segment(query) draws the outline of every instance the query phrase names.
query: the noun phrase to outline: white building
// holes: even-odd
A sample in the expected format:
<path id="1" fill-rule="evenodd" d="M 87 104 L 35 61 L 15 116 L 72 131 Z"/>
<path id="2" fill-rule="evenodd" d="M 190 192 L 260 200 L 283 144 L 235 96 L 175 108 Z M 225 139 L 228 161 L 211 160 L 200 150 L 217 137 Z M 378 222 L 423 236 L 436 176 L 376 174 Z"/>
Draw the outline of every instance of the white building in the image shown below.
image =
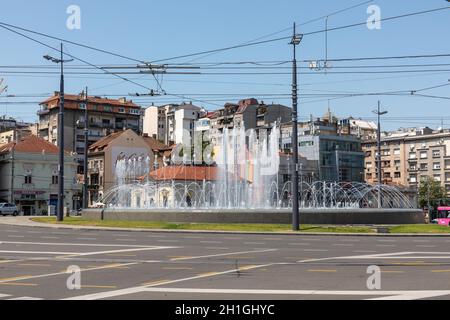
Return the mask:
<path id="1" fill-rule="evenodd" d="M 205 114 L 205 112 L 202 108 L 195 106 L 191 104 L 172 105 L 160 106 L 152 106 L 146 109 L 143 122 L 144 129 L 144 133 L 168 145 L 177 144 L 188 144 L 190 139 L 193 135 L 195 127 L 195 122 Z M 186 136 L 188 132 L 190 136 Z"/>
<path id="2" fill-rule="evenodd" d="M 51 205 L 56 207 L 58 202 L 58 159 L 59 149 L 54 145 L 36 136 L 30 135 L 16 142 L 0 145 L 0 201 L 15 203 L 18 207 L 20 211 L 27 215 L 39 215 L 48 213 L 48 206 Z M 65 158 L 65 179 L 64 183 L 65 193 L 65 198 L 64 205 L 69 211 L 79 207 L 81 196 L 81 185 L 77 184 L 77 162 L 76 155 L 66 153 Z"/>

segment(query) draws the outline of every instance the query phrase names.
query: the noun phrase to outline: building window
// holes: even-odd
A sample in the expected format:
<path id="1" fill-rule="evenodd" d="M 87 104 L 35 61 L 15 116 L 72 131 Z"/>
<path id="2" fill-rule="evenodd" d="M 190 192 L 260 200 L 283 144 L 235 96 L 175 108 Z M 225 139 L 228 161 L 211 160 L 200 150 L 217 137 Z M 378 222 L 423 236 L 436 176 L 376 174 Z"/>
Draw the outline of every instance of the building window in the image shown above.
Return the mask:
<path id="1" fill-rule="evenodd" d="M 52 184 L 54 185 L 58 184 L 58 176 L 54 176 L 56 175 L 52 176 Z"/>
<path id="2" fill-rule="evenodd" d="M 411 183 L 416 183 L 417 181 L 417 176 L 410 176 L 409 180 L 410 180 Z"/>
<path id="3" fill-rule="evenodd" d="M 440 157 L 440 150 L 434 150 L 433 153 L 433 157 L 437 158 Z"/>
<path id="4" fill-rule="evenodd" d="M 420 163 L 420 170 L 424 171 L 428 170 L 428 165 L 426 163 L 422 163 L 421 165 Z"/>
<path id="5" fill-rule="evenodd" d="M 394 149 L 394 155 L 400 155 L 400 149 Z"/>
<path id="6" fill-rule="evenodd" d="M 32 182 L 32 176 L 30 175 L 26 175 L 25 178 L 25 184 L 31 184 Z"/>
<path id="7" fill-rule="evenodd" d="M 425 159 L 428 158 L 428 154 L 427 151 L 421 151 L 420 153 L 420 157 L 421 159 Z"/>
<path id="8" fill-rule="evenodd" d="M 440 170 L 441 168 L 441 164 L 439 163 L 434 163 L 433 166 L 433 170 Z"/>
<path id="9" fill-rule="evenodd" d="M 118 112 L 121 113 L 125 113 L 125 108 L 118 108 Z"/>
<path id="10" fill-rule="evenodd" d="M 394 178 L 398 179 L 401 178 L 401 173 L 399 172 L 395 172 L 394 174 Z"/>
<path id="11" fill-rule="evenodd" d="M 372 162 L 367 162 L 366 167 L 367 168 L 369 169 L 373 167 L 373 166 Z"/>
<path id="12" fill-rule="evenodd" d="M 416 159 L 417 157 L 416 153 L 410 153 L 409 155 L 409 159 Z"/>
<path id="13" fill-rule="evenodd" d="M 434 174 L 434 180 L 438 182 L 441 182 L 441 175 L 440 174 L 436 174 L 435 176 Z"/>

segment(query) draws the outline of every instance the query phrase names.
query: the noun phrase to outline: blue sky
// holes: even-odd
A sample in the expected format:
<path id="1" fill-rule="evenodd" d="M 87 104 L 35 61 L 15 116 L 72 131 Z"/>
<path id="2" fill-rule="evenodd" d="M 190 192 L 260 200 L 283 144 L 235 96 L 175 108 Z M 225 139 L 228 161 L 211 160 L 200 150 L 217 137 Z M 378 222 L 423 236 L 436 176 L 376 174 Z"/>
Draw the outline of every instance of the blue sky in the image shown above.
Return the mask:
<path id="1" fill-rule="evenodd" d="M 185 54 L 243 43 L 290 27 L 294 21 L 301 23 L 362 2 L 364 0 L 318 0 L 314 1 L 294 0 L 263 1 L 249 0 L 208 1 L 202 0 L 191 1 L 171 0 L 162 1 L 50 0 L 32 1 L 18 0 L 2 3 L 0 21 L 16 25 L 147 61 L 157 60 Z M 381 23 L 381 30 L 369 30 L 365 26 L 330 32 L 328 36 L 328 55 L 330 59 L 341 58 L 433 54 L 450 53 L 448 34 L 450 26 L 450 10 Z M 373 117 L 372 112 L 379 98 L 390 113 L 385 122 L 386 129 L 423 124 L 438 128 L 440 121 L 420 117 L 446 117 L 444 125 L 450 127 L 450 100 L 402 96 L 365 96 L 327 101 L 323 98 L 300 98 L 300 112 L 302 117 L 323 115 L 329 105 L 338 116 Z M 382 74 L 331 74 L 337 71 L 352 71 L 335 68 L 328 74 L 306 70 L 309 74 L 299 74 L 300 93 L 373 92 L 412 90 L 446 83 L 450 77 L 450 66 L 415 68 L 449 70 L 424 73 Z M 162 88 L 167 92 L 194 97 L 207 94 L 206 103 L 195 103 L 212 110 L 224 103 L 210 94 L 230 94 L 229 102 L 237 102 L 236 94 L 257 94 L 284 95 L 290 93 L 291 74 L 275 75 L 165 75 Z M 41 58 L 46 54 L 56 54 L 51 50 L 0 28 L 0 66 L 49 64 Z M 233 50 L 195 59 L 194 63 L 242 61 L 285 61 L 291 59 L 291 49 L 285 40 L 272 43 Z M 134 92 L 145 93 L 144 89 L 108 75 L 73 75 L 66 78 L 66 92 L 78 93 L 87 85 L 95 95 L 119 95 Z M 59 75 L 15 75 L 3 73 L 8 69 L 0 67 L 0 78 L 4 78 L 9 87 L 8 94 L 40 94 L 52 92 L 59 89 Z M 382 18 L 449 5 L 445 0 L 412 1 L 397 0 L 372 1 L 381 8 Z M 39 101 L 43 98 L 2 98 L 0 100 L 0 113 L 30 121 L 36 120 L 37 104 L 4 104 L 15 101 Z M 324 33 L 305 37 L 298 51 L 298 59 L 325 59 Z M 94 64 L 130 64 L 130 61 L 66 44 L 66 51 Z M 393 60 L 362 62 L 334 62 L 333 67 L 346 66 L 414 64 L 450 64 L 450 57 L 435 59 Z M 366 21 L 368 4 L 328 18 L 329 28 Z M 81 30 L 66 29 L 67 10 L 68 5 L 78 5 L 81 9 Z M 127 75 L 146 86 L 157 89 L 156 84 L 152 76 Z M 299 32 L 306 33 L 324 28 L 324 19 L 300 27 Z M 423 92 L 430 95 L 450 96 L 449 86 Z M 262 100 L 290 105 L 290 100 L 269 98 Z M 52 46 L 58 46 L 58 41 L 32 36 Z M 404 70 L 413 68 L 378 68 L 364 71 Z M 183 101 L 175 97 L 164 97 L 164 101 L 178 103 Z M 186 58 L 169 62 L 186 63 L 195 58 Z M 271 37 L 289 36 L 292 31 L 285 31 Z M 143 106 L 149 105 L 151 100 L 145 97 Z M 270 71 L 290 72 L 288 68 Z M 72 62 L 74 66 L 82 63 Z"/>

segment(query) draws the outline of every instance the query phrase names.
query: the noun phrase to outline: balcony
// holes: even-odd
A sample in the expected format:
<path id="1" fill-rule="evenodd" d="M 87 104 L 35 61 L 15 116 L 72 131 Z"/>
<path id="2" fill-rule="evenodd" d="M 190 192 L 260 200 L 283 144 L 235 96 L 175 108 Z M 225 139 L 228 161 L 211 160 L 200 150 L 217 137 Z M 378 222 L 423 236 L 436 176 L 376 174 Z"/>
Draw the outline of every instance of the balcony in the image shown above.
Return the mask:
<path id="1" fill-rule="evenodd" d="M 41 116 L 46 115 L 50 113 L 50 110 L 46 109 L 41 109 L 43 110 L 38 110 L 37 113 L 38 116 Z"/>

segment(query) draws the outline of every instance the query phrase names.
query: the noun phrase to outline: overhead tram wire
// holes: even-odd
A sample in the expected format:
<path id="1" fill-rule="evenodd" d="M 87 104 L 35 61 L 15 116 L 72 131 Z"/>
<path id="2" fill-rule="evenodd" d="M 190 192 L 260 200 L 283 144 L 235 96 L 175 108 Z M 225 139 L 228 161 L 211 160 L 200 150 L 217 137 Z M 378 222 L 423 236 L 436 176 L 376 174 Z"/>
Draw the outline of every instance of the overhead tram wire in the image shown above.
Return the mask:
<path id="1" fill-rule="evenodd" d="M 285 36 L 287 37 L 282 37 L 260 41 L 258 41 L 246 44 L 237 45 L 210 50 L 194 53 L 176 56 L 164 59 L 153 60 L 152 63 L 157 63 L 167 61 L 175 60 L 217 52 L 226 51 L 246 47 L 281 41 L 288 40 L 292 38 L 291 36 Z M 384 18 L 379 19 L 374 22 L 379 22 L 388 21 L 425 14 L 446 10 L 450 9 L 450 6 L 447 6 L 423 11 L 414 12 L 406 14 Z M 367 21 L 331 28 L 318 30 L 316 31 L 305 33 L 302 35 L 307 36 L 314 35 L 326 32 L 336 31 L 365 25 L 367 24 Z"/>
<path id="2" fill-rule="evenodd" d="M 105 73 L 112 75 L 124 81 L 131 83 L 147 90 L 150 92 L 152 89 L 148 87 L 136 82 L 112 72 L 110 72 L 82 59 L 68 53 L 64 54 L 74 59 L 91 66 L 104 72 Z M 17 31 L 4 26 L 4 25 L 0 24 L 0 27 L 26 38 L 41 45 L 51 49 L 55 51 L 59 52 L 60 50 L 40 41 L 29 36 L 21 33 Z M 166 93 L 164 94 L 175 96 L 181 98 L 195 101 L 203 103 L 208 103 L 206 102 L 201 100 L 195 99 L 193 99 L 189 97 L 174 95 L 172 94 Z"/>

